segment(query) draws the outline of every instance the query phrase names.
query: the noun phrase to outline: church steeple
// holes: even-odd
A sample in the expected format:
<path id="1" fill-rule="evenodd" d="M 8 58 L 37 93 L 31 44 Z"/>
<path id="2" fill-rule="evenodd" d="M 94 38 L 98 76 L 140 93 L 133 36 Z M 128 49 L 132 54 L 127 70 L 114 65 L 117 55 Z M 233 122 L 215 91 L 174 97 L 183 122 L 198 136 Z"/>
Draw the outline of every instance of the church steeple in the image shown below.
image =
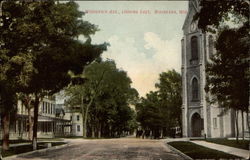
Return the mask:
<path id="1" fill-rule="evenodd" d="M 193 18 L 195 14 L 199 12 L 201 7 L 199 6 L 200 2 L 200 0 L 190 0 L 189 3 L 188 12 L 186 18 L 184 22 L 184 24 L 182 28 L 184 32 L 185 33 L 189 33 L 190 31 L 192 32 L 196 31 L 197 21 L 194 21 Z"/>
<path id="2" fill-rule="evenodd" d="M 199 0 L 190 0 L 189 3 L 189 9 L 194 8 L 195 12 L 199 12 L 200 8 L 199 4 Z"/>

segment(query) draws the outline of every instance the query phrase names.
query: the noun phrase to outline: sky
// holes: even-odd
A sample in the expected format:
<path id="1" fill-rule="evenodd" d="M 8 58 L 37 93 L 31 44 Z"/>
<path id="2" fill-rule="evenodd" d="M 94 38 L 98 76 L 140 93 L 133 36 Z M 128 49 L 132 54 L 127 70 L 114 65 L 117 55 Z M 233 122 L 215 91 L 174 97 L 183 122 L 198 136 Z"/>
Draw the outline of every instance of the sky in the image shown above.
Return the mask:
<path id="1" fill-rule="evenodd" d="M 110 45 L 107 50 L 102 55 L 103 59 L 114 59 L 118 68 L 125 70 L 132 81 L 132 85 L 138 92 L 140 96 L 144 96 L 150 91 L 155 91 L 155 83 L 158 82 L 159 74 L 173 69 L 180 73 L 181 69 L 181 40 L 183 36 L 182 28 L 186 15 L 188 7 L 188 1 L 125 1 L 79 1 L 79 10 L 85 12 L 83 19 L 98 26 L 99 30 L 92 37 L 92 43 L 97 44 L 108 42 Z"/>

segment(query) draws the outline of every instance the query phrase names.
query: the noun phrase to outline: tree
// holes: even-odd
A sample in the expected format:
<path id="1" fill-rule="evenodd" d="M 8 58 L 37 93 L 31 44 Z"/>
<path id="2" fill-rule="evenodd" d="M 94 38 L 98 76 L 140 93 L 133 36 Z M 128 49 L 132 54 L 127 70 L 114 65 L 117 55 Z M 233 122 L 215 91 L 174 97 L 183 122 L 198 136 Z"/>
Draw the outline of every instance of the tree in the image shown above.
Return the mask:
<path id="1" fill-rule="evenodd" d="M 160 102 L 159 97 L 157 92 L 154 92 L 152 91 L 146 95 L 146 98 L 141 98 L 141 102 L 136 105 L 137 115 L 137 121 L 141 123 L 140 124 L 142 128 L 144 131 L 143 136 L 144 138 L 144 135 L 149 136 L 149 132 L 152 132 L 151 136 L 154 136 L 155 138 L 159 138 L 159 134 L 157 134 L 159 131 L 163 126 L 163 116 L 161 110 Z"/>
<path id="2" fill-rule="evenodd" d="M 174 70 L 172 70 L 170 71 L 161 73 L 160 76 L 159 80 L 160 82 L 156 84 L 156 88 L 160 89 L 159 90 L 159 96 L 161 100 L 162 106 L 167 108 L 167 113 L 165 119 L 166 119 L 165 123 L 168 123 L 170 124 L 169 128 L 178 126 L 181 127 L 182 125 L 181 108 L 182 104 L 181 89 L 182 91 L 181 82 L 181 75 Z M 169 119 L 173 120 L 172 123 L 169 123 Z"/>
<path id="3" fill-rule="evenodd" d="M 141 101 L 136 105 L 137 115 L 137 119 L 140 123 L 143 129 L 144 129 L 147 137 L 149 130 L 155 138 L 159 137 L 163 137 L 164 135 L 173 136 L 170 130 L 174 127 L 181 126 L 181 106 L 182 102 L 181 95 L 181 75 L 174 70 L 169 71 L 160 74 L 159 82 L 155 85 L 158 90 L 154 92 L 152 91 L 147 94 L 145 98 L 141 98 Z"/>
<path id="4" fill-rule="evenodd" d="M 206 69 L 207 73 L 212 76 L 207 78 L 207 83 L 206 90 L 211 92 L 211 94 L 215 95 L 216 99 L 212 101 L 218 101 L 221 106 L 222 107 L 227 109 L 232 108 L 237 112 L 235 113 L 236 119 L 236 136 L 238 140 L 238 111 L 246 112 L 249 113 L 249 78 L 247 74 L 249 67 L 249 63 L 247 59 L 249 55 L 249 46 L 242 43 L 241 39 L 245 37 L 245 31 L 241 32 L 236 29 L 226 29 L 221 32 L 217 41 L 216 46 L 217 52 L 212 59 L 213 61 Z M 239 30 L 246 30 L 241 28 Z"/>
<path id="5" fill-rule="evenodd" d="M 221 0 L 211 1 L 205 0 L 201 0 L 199 4 L 201 8 L 199 12 L 194 16 L 195 21 L 196 20 L 198 19 L 198 27 L 202 29 L 204 31 L 209 31 L 214 30 L 211 28 L 219 28 L 220 26 L 231 18 L 234 23 L 241 23 L 242 21 L 248 23 L 249 19 L 249 7 L 250 1 L 248 0 L 227 1 Z"/>
<path id="6" fill-rule="evenodd" d="M 15 113 L 17 109 L 16 107 L 17 95 L 16 93 L 20 92 L 21 88 L 28 86 L 29 76 L 33 71 L 32 62 L 32 58 L 31 54 L 26 47 L 27 42 L 25 38 L 21 35 L 18 29 L 22 29 L 18 25 L 19 21 L 23 15 L 21 12 L 21 8 L 15 5 L 14 2 L 3 2 L 3 10 L 1 7 L 1 11 L 0 38 L 0 85 L 1 107 L 1 115 L 3 131 L 3 150 L 9 150 L 9 127 L 11 118 L 13 118 Z M 9 11 L 9 9 L 12 8 L 12 15 Z M 2 7 L 2 1 L 1 4 Z"/>
<path id="7" fill-rule="evenodd" d="M 84 83 L 80 85 L 73 85 L 66 89 L 66 93 L 69 97 L 68 102 L 71 107 L 75 105 L 81 106 L 80 109 L 83 119 L 83 137 L 87 137 L 87 133 L 88 125 L 92 133 L 93 137 L 97 131 L 97 137 L 101 137 L 101 135 L 107 135 L 111 136 L 115 129 L 119 134 L 128 126 L 128 121 L 132 119 L 132 112 L 130 107 L 128 106 L 131 101 L 138 95 L 137 91 L 130 87 L 131 81 L 125 72 L 116 68 L 116 64 L 111 60 L 104 61 L 96 61 L 85 68 L 83 75 L 86 79 Z M 77 100 L 74 98 L 78 97 Z"/>
<path id="8" fill-rule="evenodd" d="M 14 88 L 7 88 L 7 84 L 5 83 L 3 84 L 1 84 L 1 124 L 3 132 L 2 143 L 2 149 L 4 150 L 8 150 L 9 148 L 9 133 L 10 121 L 11 121 L 10 117 L 12 117 L 15 113 L 16 112 L 15 101 L 16 99 L 15 92 L 13 93 Z"/>
<path id="9" fill-rule="evenodd" d="M 106 43 L 99 45 L 92 45 L 90 35 L 95 33 L 98 30 L 96 26 L 87 22 L 82 20 L 83 13 L 79 11 L 77 4 L 73 2 L 63 3 L 56 3 L 52 0 L 47 1 L 27 2 L 23 1 L 19 3 L 12 1 L 10 1 L 3 3 L 4 13 L 10 21 L 12 31 L 20 34 L 17 36 L 22 37 L 23 43 L 19 42 L 21 47 L 17 48 L 19 50 L 23 49 L 31 57 L 32 71 L 29 77 L 28 85 L 21 88 L 21 92 L 34 95 L 34 114 L 33 137 L 33 145 L 35 150 L 37 147 L 37 131 L 38 109 L 39 104 L 44 95 L 49 95 L 58 91 L 69 84 L 71 80 L 70 71 L 76 74 L 81 73 L 85 65 L 90 63 L 106 49 Z M 87 40 L 83 43 L 77 39 L 81 35 L 85 36 Z"/>
<path id="10" fill-rule="evenodd" d="M 18 95 L 18 99 L 21 100 L 22 103 L 28 111 L 28 122 L 29 126 L 28 131 L 29 131 L 28 135 L 28 139 L 31 140 L 32 140 L 32 132 L 33 124 L 31 111 L 34 106 L 33 107 L 34 103 L 34 100 L 32 95 L 22 94 L 24 93 L 19 93 Z"/>
<path id="11" fill-rule="evenodd" d="M 249 0 L 229 1 L 217 0 L 219 1 L 210 1 L 202 0 L 200 3 L 201 9 L 199 13 L 195 15 L 195 19 L 199 19 L 198 21 L 198 25 L 204 32 L 208 31 L 219 32 L 216 44 L 216 48 L 217 52 L 212 59 L 213 62 L 209 65 L 206 70 L 209 75 L 207 78 L 207 83 L 206 90 L 211 92 L 214 96 L 221 106 L 227 110 L 230 108 L 236 110 L 236 136 L 238 141 L 238 111 L 241 111 L 243 120 L 243 112 L 249 113 L 249 81 L 250 77 L 249 68 L 249 47 L 250 43 L 249 28 L 249 6 L 250 2 Z M 237 24 L 235 28 L 225 27 L 225 23 L 231 20 L 235 24 Z M 242 119 L 243 137 L 244 139 L 244 122 Z M 249 121 L 248 123 L 248 129 L 249 127 Z"/>

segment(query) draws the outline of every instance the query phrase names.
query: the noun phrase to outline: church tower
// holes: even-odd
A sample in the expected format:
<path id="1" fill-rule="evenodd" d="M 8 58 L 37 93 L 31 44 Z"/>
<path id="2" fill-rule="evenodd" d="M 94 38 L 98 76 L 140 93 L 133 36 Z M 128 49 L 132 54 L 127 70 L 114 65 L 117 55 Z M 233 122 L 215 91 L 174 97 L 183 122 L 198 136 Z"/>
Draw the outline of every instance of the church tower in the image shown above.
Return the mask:
<path id="1" fill-rule="evenodd" d="M 183 26 L 183 30 L 184 36 L 181 41 L 182 51 L 182 75 L 183 97 L 182 113 L 183 121 L 183 137 L 200 137 L 204 135 L 210 136 L 210 132 L 207 127 L 209 116 L 207 113 L 208 108 L 206 106 L 206 95 L 204 90 L 205 84 L 205 75 L 206 53 L 206 36 L 197 26 L 197 21 L 194 20 L 193 17 L 199 10 L 199 4 L 198 0 L 189 1 L 189 6 L 188 13 Z"/>

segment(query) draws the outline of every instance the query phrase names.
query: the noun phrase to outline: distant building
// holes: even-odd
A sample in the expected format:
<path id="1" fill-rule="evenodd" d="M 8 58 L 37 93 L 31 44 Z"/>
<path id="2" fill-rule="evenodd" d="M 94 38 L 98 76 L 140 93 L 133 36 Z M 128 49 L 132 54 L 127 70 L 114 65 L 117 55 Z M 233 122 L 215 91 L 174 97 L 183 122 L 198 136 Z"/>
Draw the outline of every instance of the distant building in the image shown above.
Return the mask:
<path id="1" fill-rule="evenodd" d="M 72 126 L 71 135 L 74 136 L 83 136 L 83 119 L 82 114 L 78 111 L 80 111 L 80 107 L 71 107 L 71 108 L 66 110 L 66 114 L 68 118 L 69 116 L 71 121 Z"/>
<path id="2" fill-rule="evenodd" d="M 72 106 L 66 105 L 66 101 L 68 97 L 64 94 L 64 91 L 62 91 L 57 94 L 56 95 L 56 104 L 57 108 L 63 109 L 64 115 L 64 119 L 70 120 L 71 123 L 69 124 L 71 125 L 70 130 L 70 135 L 73 136 L 83 136 L 83 123 L 82 114 L 80 112 L 80 106 Z"/>
<path id="3" fill-rule="evenodd" d="M 43 98 L 43 102 L 42 100 L 39 105 L 38 122 L 38 127 L 37 134 L 38 138 L 52 138 L 56 136 L 66 136 L 71 134 L 71 121 L 70 119 L 66 119 L 65 116 L 63 109 L 56 108 L 55 98 L 47 96 Z M 25 107 L 20 100 L 18 100 L 17 105 L 17 113 L 16 117 L 12 119 L 10 126 L 10 139 L 26 139 L 28 138 L 29 126 L 28 115 L 28 111 Z M 34 114 L 34 110 L 32 107 L 31 112 L 32 123 L 33 125 Z M 0 134 L 2 134 L 2 130 L 0 130 Z M 60 112 L 58 115 L 58 110 L 60 110 Z"/>
<path id="4" fill-rule="evenodd" d="M 235 119 L 235 114 L 234 110 L 230 110 L 225 114 L 221 114 L 222 110 L 218 104 L 211 105 L 207 101 L 211 96 L 210 94 L 206 93 L 204 89 L 206 82 L 206 74 L 205 70 L 207 63 L 211 62 L 211 58 L 216 51 L 214 48 L 214 38 L 216 36 L 209 33 L 204 33 L 199 29 L 197 27 L 197 21 L 193 21 L 193 17 L 199 10 L 199 0 L 189 0 L 189 6 L 188 13 L 185 20 L 183 27 L 183 32 L 184 36 L 181 41 L 182 51 L 182 80 L 183 92 L 182 119 L 183 137 L 200 137 L 205 135 L 205 133 L 207 137 L 235 137 L 236 132 Z M 242 134 L 242 120 L 240 112 L 238 116 L 239 127 L 240 137 Z M 244 115 L 245 133 L 249 132 L 248 131 L 247 122 L 247 117 L 245 112 Z"/>

